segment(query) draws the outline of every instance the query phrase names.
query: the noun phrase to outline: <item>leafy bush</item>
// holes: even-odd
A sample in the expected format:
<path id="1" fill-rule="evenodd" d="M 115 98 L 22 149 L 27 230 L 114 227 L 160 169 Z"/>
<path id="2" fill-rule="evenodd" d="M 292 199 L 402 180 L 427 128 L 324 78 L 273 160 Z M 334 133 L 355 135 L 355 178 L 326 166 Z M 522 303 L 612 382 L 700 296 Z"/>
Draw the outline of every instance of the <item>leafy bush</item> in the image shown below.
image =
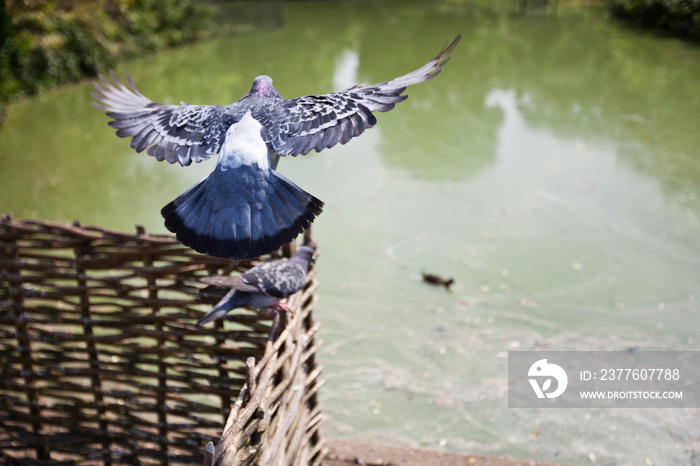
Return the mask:
<path id="1" fill-rule="evenodd" d="M 700 43 L 700 0 L 611 0 L 612 11 L 615 16 L 632 22 L 642 27 L 666 31 L 676 36 L 695 41 Z"/>
<path id="2" fill-rule="evenodd" d="M 212 30 L 212 8 L 201 0 L 0 0 L 0 102 L 5 102 L 18 95 L 35 92 L 43 88 L 89 76 L 114 65 L 118 59 L 131 57 L 208 35 Z"/>

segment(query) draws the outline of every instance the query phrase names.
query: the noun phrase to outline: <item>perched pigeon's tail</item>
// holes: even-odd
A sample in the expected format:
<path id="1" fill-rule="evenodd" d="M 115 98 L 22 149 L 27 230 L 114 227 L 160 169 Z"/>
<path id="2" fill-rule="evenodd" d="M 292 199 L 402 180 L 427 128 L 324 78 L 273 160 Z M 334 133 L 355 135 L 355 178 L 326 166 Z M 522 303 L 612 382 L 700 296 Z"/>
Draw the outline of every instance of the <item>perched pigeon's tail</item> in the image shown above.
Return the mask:
<path id="1" fill-rule="evenodd" d="M 245 292 L 232 289 L 219 301 L 215 307 L 204 316 L 196 322 L 196 326 L 201 326 L 222 317 L 232 310 L 239 307 L 244 307 L 251 295 Z"/>
<path id="2" fill-rule="evenodd" d="M 303 190 L 274 170 L 269 170 L 268 186 L 248 196 L 236 196 L 241 201 L 231 204 L 222 196 L 222 190 L 213 178 L 214 172 L 164 207 L 161 211 L 167 229 L 176 234 L 178 241 L 198 252 L 225 259 L 238 260 L 257 257 L 275 251 L 292 240 L 300 233 L 307 229 L 322 210 L 323 202 Z"/>

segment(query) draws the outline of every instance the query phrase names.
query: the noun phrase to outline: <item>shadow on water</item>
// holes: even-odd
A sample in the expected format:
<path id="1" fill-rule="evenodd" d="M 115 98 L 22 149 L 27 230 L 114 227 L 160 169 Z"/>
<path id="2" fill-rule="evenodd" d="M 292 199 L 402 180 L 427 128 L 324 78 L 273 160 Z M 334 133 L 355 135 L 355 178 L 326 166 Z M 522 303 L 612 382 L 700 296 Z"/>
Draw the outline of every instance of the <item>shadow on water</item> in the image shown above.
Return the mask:
<path id="1" fill-rule="evenodd" d="M 281 172 L 327 203 L 313 230 L 321 247 L 319 319 L 322 323 L 324 373 L 329 380 L 323 391 L 328 435 L 373 437 L 433 447 L 561 462 L 688 464 L 700 449 L 694 410 L 507 410 L 506 355 L 510 349 L 597 350 L 698 349 L 700 322 L 697 306 L 700 271 L 700 165 L 697 160 L 700 143 L 700 49 L 627 30 L 591 15 L 569 15 L 560 4 L 556 15 L 524 15 L 461 2 L 361 1 L 355 2 L 281 2 L 281 22 L 264 13 L 265 26 L 178 48 L 125 64 L 142 93 L 159 102 L 228 104 L 246 93 L 256 75 L 268 74 L 284 97 L 330 92 L 355 84 L 381 82 L 419 67 L 459 32 L 464 37 L 440 77 L 409 90 L 410 98 L 388 114 L 378 115 L 378 125 L 345 146 L 280 163 Z M 106 126 L 107 118 L 89 106 L 90 83 L 85 82 L 13 104 L 0 131 L 0 212 L 132 230 L 134 223 L 163 233 L 159 209 L 213 169 L 214 160 L 183 169 L 136 154 Z M 420 283 L 421 271 L 456 279 L 451 292 Z"/>

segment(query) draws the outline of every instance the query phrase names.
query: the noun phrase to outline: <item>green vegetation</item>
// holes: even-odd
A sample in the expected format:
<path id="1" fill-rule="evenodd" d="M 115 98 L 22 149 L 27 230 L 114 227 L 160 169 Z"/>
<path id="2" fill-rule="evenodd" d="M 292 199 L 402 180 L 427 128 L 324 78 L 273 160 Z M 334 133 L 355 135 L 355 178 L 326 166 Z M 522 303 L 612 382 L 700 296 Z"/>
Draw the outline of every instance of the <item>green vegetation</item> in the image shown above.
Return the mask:
<path id="1" fill-rule="evenodd" d="M 610 5 L 614 16 L 628 21 L 641 27 L 660 30 L 685 39 L 700 42 L 700 0 L 612 0 Z"/>
<path id="2" fill-rule="evenodd" d="M 208 35 L 212 29 L 212 7 L 200 0 L 0 0 L 0 105 L 20 95 L 34 93 L 41 89 L 93 75 L 114 65 L 119 59 L 132 57 Z"/>

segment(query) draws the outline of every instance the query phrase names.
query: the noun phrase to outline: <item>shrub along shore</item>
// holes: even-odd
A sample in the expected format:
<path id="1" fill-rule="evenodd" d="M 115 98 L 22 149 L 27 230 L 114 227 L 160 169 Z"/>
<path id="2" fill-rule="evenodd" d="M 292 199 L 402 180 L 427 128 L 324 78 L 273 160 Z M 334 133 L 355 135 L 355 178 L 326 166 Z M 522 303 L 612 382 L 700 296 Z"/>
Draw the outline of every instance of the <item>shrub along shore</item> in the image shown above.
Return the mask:
<path id="1" fill-rule="evenodd" d="M 646 29 L 653 29 L 674 36 L 695 42 L 700 44 L 700 0 L 611 0 L 611 10 L 614 17 Z"/>
<path id="2" fill-rule="evenodd" d="M 0 0 L 0 121 L 2 117 L 2 106 L 9 101 L 23 95 L 32 94 L 49 87 L 94 75 L 113 66 L 119 61 L 211 35 L 215 7 L 201 0 Z"/>

